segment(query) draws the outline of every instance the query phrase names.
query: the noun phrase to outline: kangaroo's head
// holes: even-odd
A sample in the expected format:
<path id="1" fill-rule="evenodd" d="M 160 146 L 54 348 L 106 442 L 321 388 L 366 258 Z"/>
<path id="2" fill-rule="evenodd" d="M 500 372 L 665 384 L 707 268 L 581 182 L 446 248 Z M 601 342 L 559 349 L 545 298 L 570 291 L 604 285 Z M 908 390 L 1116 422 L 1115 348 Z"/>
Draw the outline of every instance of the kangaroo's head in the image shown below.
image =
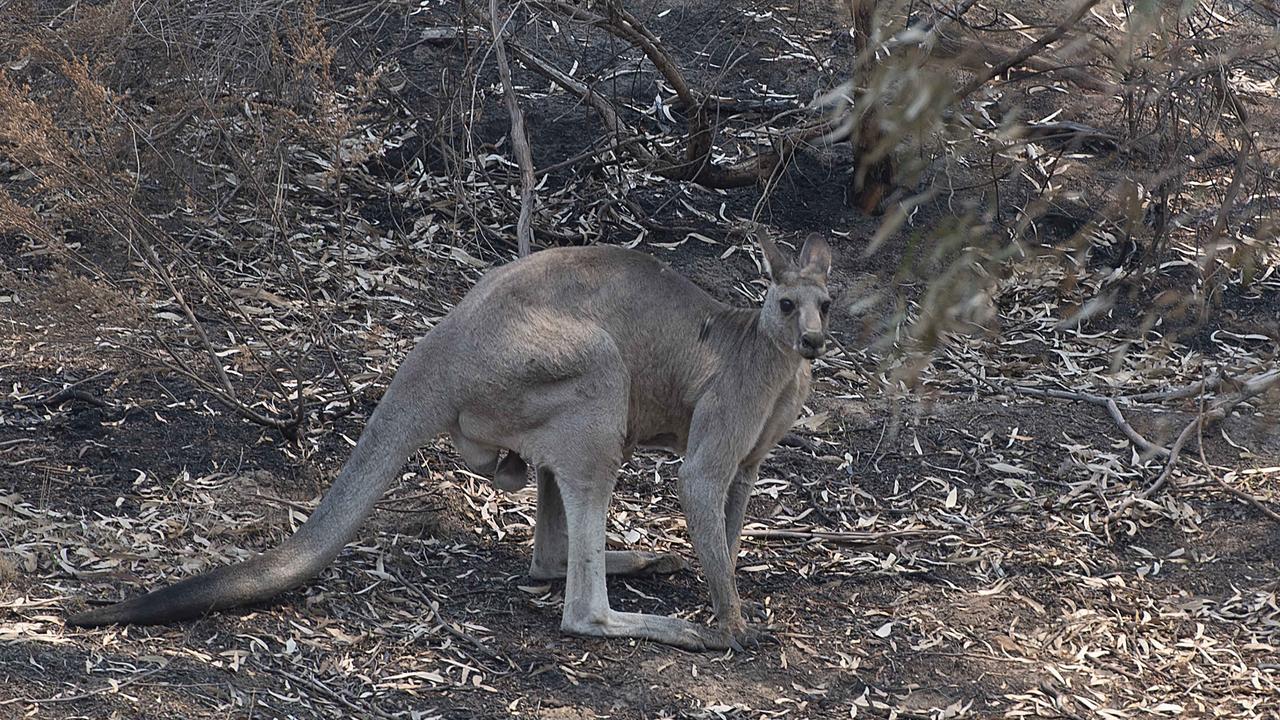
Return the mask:
<path id="1" fill-rule="evenodd" d="M 827 340 L 830 297 L 827 288 L 827 279 L 831 263 L 831 251 L 826 241 L 817 234 L 808 235 L 797 259 L 793 260 L 776 246 L 772 240 L 761 234 L 758 239 L 766 260 L 772 283 L 766 294 L 761 313 L 761 328 L 778 343 L 809 359 L 817 358 L 823 351 Z"/>

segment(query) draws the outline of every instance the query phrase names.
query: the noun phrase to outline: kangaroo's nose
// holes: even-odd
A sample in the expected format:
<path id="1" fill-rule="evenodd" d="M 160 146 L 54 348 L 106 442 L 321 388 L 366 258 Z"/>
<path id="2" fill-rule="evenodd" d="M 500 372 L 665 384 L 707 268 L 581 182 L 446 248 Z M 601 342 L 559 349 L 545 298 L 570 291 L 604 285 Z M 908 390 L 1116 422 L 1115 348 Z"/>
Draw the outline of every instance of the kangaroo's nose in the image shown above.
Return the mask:
<path id="1" fill-rule="evenodd" d="M 820 351 L 823 347 L 825 343 L 825 338 L 824 333 L 820 332 L 805 332 L 801 338 L 801 344 L 805 349 L 813 351 Z"/>

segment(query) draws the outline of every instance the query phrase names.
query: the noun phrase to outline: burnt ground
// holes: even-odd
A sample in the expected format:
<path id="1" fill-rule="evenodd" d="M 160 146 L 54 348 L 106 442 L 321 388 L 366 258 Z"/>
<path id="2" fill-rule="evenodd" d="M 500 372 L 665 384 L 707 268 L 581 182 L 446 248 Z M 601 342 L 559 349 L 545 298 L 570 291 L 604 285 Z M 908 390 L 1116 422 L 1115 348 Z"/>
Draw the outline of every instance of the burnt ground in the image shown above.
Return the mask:
<path id="1" fill-rule="evenodd" d="M 1128 422 L 1149 440 L 1167 445 L 1199 412 L 1198 398 L 1125 402 L 1123 397 L 1192 384 L 1220 367 L 1236 378 L 1274 367 L 1280 294 L 1274 275 L 1249 285 L 1232 274 L 1206 323 L 1168 313 L 1154 334 L 1142 330 L 1152 294 L 1188 283 L 1175 269 L 1149 275 L 1084 327 L 1059 321 L 1107 290 L 1105 265 L 1070 278 L 1059 257 L 1027 255 L 990 282 L 991 331 L 953 335 L 922 366 L 896 353 L 898 331 L 927 313 L 927 262 L 912 258 L 911 233 L 947 221 L 955 198 L 930 202 L 880 250 L 864 253 L 879 220 L 854 213 L 832 187 L 849 170 L 839 151 L 803 153 L 767 201 L 761 218 L 788 242 L 816 230 L 836 237 L 834 334 L 844 346 L 815 363 L 815 392 L 796 428 L 802 445 L 781 447 L 766 464 L 750 512 L 737 580 L 778 642 L 740 653 L 693 654 L 645 642 L 564 637 L 557 629 L 564 585 L 526 577 L 535 503 L 530 489 L 506 496 L 466 471 L 445 439 L 419 451 L 354 543 L 316 580 L 269 603 L 171 627 L 71 630 L 62 619 L 91 600 L 114 599 L 269 548 L 299 524 L 339 468 L 405 350 L 493 263 L 509 260 L 511 199 L 484 172 L 473 176 L 471 214 L 446 212 L 458 159 L 403 131 L 411 117 L 436 119 L 450 100 L 438 92 L 438 70 L 467 60 L 461 43 L 415 42 L 442 17 L 373 10 L 349 31 L 329 31 L 377 52 L 355 56 L 395 66 L 408 85 L 351 131 L 396 139 L 369 156 L 364 177 L 338 187 L 354 199 L 339 224 L 325 198 L 296 188 L 300 235 L 290 237 L 315 296 L 304 299 L 262 226 L 238 221 L 234 202 L 173 233 L 256 317 L 276 320 L 263 334 L 286 343 L 328 327 L 333 365 L 308 355 L 318 393 L 300 442 L 241 418 L 172 367 L 153 342 L 161 336 L 198 358 L 175 304 L 115 238 L 87 233 L 59 250 L 30 237 L 0 236 L 0 717 L 402 717 L 656 718 L 663 717 L 1276 717 L 1280 635 L 1280 525 L 1224 489 L 1231 485 L 1277 508 L 1280 447 L 1275 393 L 1250 400 L 1187 447 L 1168 488 L 1136 501 L 1165 465 L 1136 451 L 1102 406 L 1013 394 L 1015 383 L 1117 396 Z M 627 197 L 651 223 L 625 222 L 582 196 L 585 180 L 568 173 L 548 178 L 543 238 L 584 226 L 596 242 L 639 243 L 727 302 L 747 305 L 760 291 L 751 249 L 726 221 L 751 216 L 759 189 L 718 193 L 644 177 Z M 690 75 L 732 97 L 762 86 L 802 97 L 830 85 L 839 68 L 784 54 L 806 43 L 839 55 L 848 42 L 820 6 L 767 15 L 690 2 L 648 7 L 644 16 L 692 68 L 704 48 L 712 60 Z M 675 458 L 640 453 L 623 470 L 610 522 L 610 546 L 676 551 L 694 561 L 675 497 Z M 600 127 L 564 96 L 537 95 L 545 83 L 526 78 L 537 165 L 573 158 Z M 665 577 L 610 578 L 610 597 L 617 608 L 708 620 L 707 595 L 696 568 Z M 274 410 L 268 372 L 242 349 L 253 341 L 211 301 L 201 305 L 245 397 Z M 1110 128 L 1114 107 L 1073 90 L 1070 119 Z M 501 142 L 507 123 L 498 106 L 472 126 L 476 144 Z M 615 44 L 582 42 L 584 73 L 603 67 L 622 52 Z M 650 72 L 623 90 L 643 106 L 658 91 Z M 409 176 L 424 189 L 412 197 L 381 191 Z M 748 48 L 731 72 L 713 72 L 718 55 Z M 1010 85 L 1036 111 L 1047 95 Z M 1046 246 L 1075 232 L 1046 225 Z M 1169 251 L 1195 253 L 1193 232 Z M 345 401 L 335 365 L 357 391 Z M 1114 170 L 1115 157 L 1078 159 Z"/>

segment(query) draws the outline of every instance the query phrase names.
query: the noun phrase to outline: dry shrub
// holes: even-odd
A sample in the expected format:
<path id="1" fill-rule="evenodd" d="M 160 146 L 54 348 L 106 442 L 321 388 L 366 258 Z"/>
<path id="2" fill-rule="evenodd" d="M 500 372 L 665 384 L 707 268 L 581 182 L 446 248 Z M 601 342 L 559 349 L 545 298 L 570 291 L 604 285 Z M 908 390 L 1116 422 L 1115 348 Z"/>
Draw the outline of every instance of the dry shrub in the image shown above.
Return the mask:
<path id="1" fill-rule="evenodd" d="M 357 138 L 361 108 L 376 93 L 376 74 L 359 78 L 353 89 L 337 84 L 332 75 L 335 53 L 313 3 L 136 3 L 120 0 L 91 8 L 72 7 L 49 27 L 33 21 L 3 41 L 21 59 L 0 70 L 0 154 L 13 172 L 0 198 L 0 232 L 20 234 L 54 247 L 69 233 L 89 237 L 115 268 L 130 262 L 145 269 L 144 276 L 129 278 L 149 295 L 175 300 L 187 325 L 160 327 L 154 345 L 133 348 L 153 360 L 163 360 L 240 414 L 296 437 L 303 419 L 303 374 L 321 377 L 334 362 L 321 314 L 301 336 L 277 324 L 270 327 L 245 314 L 231 288 L 222 286 L 189 241 L 211 226 L 210 218 L 231 213 L 244 236 L 218 239 L 229 244 L 260 240 L 251 252 L 282 268 L 299 268 L 294 248 L 285 239 L 297 234 L 295 213 L 306 212 L 288 202 L 289 189 L 301 184 L 322 203 L 340 207 L 345 167 L 366 160 L 371 151 Z M 276 297 L 310 297 L 312 278 L 297 270 L 291 287 L 276 288 Z M 217 357 L 223 350 L 221 335 L 246 354 L 228 361 L 244 371 L 233 381 Z M 300 156 L 319 159 L 328 181 L 303 183 Z M 221 327 L 214 334 L 201 327 L 211 322 Z"/>
<path id="2" fill-rule="evenodd" d="M 994 85 L 961 98 L 968 80 L 1015 49 L 992 50 L 1009 18 L 969 4 L 853 1 L 847 23 L 873 7 L 874 17 L 867 55 L 854 58 L 855 77 L 832 94 L 847 126 L 872 133 L 876 144 L 852 143 L 871 157 L 859 161 L 858 169 L 887 153 L 893 157 L 899 184 L 910 198 L 902 211 L 889 213 L 878 240 L 897 230 L 913 205 L 939 193 L 985 186 L 986 205 L 973 205 L 973 193 L 958 198 L 960 215 L 978 222 L 977 240 L 955 242 L 946 222 L 932 228 L 932 241 L 957 250 L 928 272 L 935 286 L 921 309 L 919 337 L 941 338 L 937 322 L 960 298 L 955 293 L 957 270 L 974 265 L 965 248 L 980 248 L 988 260 L 980 275 L 1005 276 L 1004 264 L 1041 255 L 1057 259 L 1065 274 L 1060 285 L 1070 299 L 1099 315 L 1118 299 L 1147 309 L 1143 329 L 1175 318 L 1170 305 L 1187 317 L 1185 332 L 1195 332 L 1211 317 L 1227 288 L 1243 293 L 1262 267 L 1274 266 L 1278 249 L 1272 239 L 1280 200 L 1276 186 L 1276 152 L 1259 141 L 1260 133 L 1273 137 L 1274 91 L 1264 83 L 1280 66 L 1276 35 L 1247 30 L 1275 24 L 1275 8 L 1248 4 L 1230 17 L 1197 3 L 1123 3 L 1065 33 L 1060 42 L 1020 66 L 1049 86 L 1091 90 L 1086 122 L 1062 126 L 1056 141 L 1034 117 L 1072 108 L 1024 107 L 1018 84 Z M 1196 278 L 1169 294 L 1168 262 L 1189 253 L 1197 258 Z M 1040 239 L 1040 227 L 1065 220 L 1075 226 L 1066 238 Z M 1045 36 L 1061 18 L 1050 15 L 1029 36 Z M 972 301 L 988 291 L 984 283 L 974 282 Z M 1072 153 L 1086 148 L 1096 159 L 1072 159 Z M 1083 277 L 1114 269 L 1109 278 Z M 1086 78 L 1078 73 L 1082 62 L 1091 68 Z M 921 244 L 918 230 L 908 242 Z"/>

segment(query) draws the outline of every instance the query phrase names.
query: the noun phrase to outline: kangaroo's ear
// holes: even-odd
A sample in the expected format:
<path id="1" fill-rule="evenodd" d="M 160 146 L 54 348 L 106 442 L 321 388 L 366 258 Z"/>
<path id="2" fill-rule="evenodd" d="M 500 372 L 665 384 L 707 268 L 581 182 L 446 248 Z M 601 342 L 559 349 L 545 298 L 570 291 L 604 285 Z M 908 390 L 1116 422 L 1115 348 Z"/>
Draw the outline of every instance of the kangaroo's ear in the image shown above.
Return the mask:
<path id="1" fill-rule="evenodd" d="M 781 281 L 782 274 L 793 266 L 791 261 L 777 246 L 774 241 L 763 232 L 758 232 L 755 237 L 763 252 L 769 274 L 772 280 L 776 283 Z"/>
<path id="2" fill-rule="evenodd" d="M 831 250 L 826 240 L 820 235 L 812 232 L 806 239 L 799 256 L 800 273 L 812 277 L 818 277 L 825 280 L 830 270 L 832 259 Z"/>

